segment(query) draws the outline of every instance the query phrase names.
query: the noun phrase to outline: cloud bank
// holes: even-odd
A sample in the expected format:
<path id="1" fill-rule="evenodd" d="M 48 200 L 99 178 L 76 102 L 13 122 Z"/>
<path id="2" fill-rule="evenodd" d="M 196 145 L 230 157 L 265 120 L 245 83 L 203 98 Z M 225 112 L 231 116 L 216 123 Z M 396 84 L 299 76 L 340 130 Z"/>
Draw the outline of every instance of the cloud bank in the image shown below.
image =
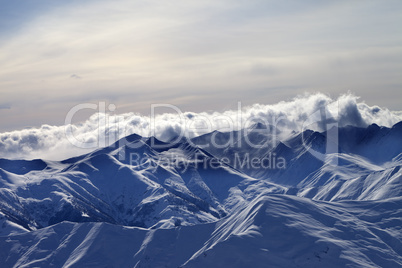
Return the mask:
<path id="1" fill-rule="evenodd" d="M 83 123 L 60 126 L 43 125 L 42 127 L 2 133 L 0 135 L 0 158 L 19 158 L 30 159 L 39 158 L 59 160 L 85 153 L 110 144 L 121 138 L 134 133 L 144 136 L 154 136 L 163 140 L 169 140 L 181 135 L 193 137 L 216 130 L 223 132 L 247 127 L 256 122 L 260 122 L 277 126 L 281 133 L 289 133 L 293 131 L 301 131 L 305 129 L 322 130 L 325 122 L 329 117 L 340 126 L 352 125 L 362 127 L 375 123 L 381 126 L 389 127 L 402 120 L 402 112 L 393 111 L 375 106 L 369 106 L 363 102 L 359 102 L 359 98 L 350 94 L 343 95 L 335 100 L 324 94 L 306 94 L 297 97 L 290 101 L 285 101 L 272 105 L 256 104 L 242 108 L 239 102 L 239 110 L 230 110 L 222 112 L 180 113 L 180 107 L 171 107 L 163 106 L 164 110 L 173 109 L 170 113 L 157 114 L 153 116 L 146 116 L 134 113 L 117 114 L 103 113 L 98 112 L 94 114 Z M 321 117 L 322 111 L 326 112 L 326 118 Z M 155 106 L 156 112 L 163 107 Z M 66 133 L 73 134 L 66 137 Z M 91 104 L 96 108 L 96 104 Z"/>

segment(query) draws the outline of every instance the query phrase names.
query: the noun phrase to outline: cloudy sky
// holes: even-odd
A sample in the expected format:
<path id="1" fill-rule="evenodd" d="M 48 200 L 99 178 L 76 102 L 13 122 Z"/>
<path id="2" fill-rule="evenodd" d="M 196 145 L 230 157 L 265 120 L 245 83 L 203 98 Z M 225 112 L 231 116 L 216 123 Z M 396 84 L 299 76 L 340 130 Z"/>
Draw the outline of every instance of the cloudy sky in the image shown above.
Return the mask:
<path id="1" fill-rule="evenodd" d="M 211 1 L 132 1 L 74 0 L 68 1 L 38 0 L 0 1 L 0 132 L 39 126 L 46 124 L 63 125 L 68 110 L 80 103 L 104 101 L 115 104 L 119 113 L 136 112 L 144 114 L 149 113 L 151 103 L 168 103 L 176 105 L 184 111 L 222 111 L 236 108 L 239 100 L 244 106 L 256 103 L 270 104 L 289 99 L 304 92 L 322 92 L 334 97 L 349 91 L 354 93 L 367 103 L 402 111 L 402 1 L 396 1 Z M 90 114 L 78 115 L 81 120 Z"/>

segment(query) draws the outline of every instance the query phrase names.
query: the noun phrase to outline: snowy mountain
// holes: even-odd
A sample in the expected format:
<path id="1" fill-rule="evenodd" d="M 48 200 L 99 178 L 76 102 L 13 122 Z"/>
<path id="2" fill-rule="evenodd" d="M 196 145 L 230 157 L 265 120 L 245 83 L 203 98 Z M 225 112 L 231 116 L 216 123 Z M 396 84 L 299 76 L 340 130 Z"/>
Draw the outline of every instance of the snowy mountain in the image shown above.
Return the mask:
<path id="1" fill-rule="evenodd" d="M 257 123 L 247 129 L 231 132 L 214 132 L 190 139 L 182 139 L 178 142 L 166 142 L 133 134 L 109 146 L 84 155 L 61 161 L 0 159 L 0 267 L 267 267 L 402 267 L 402 122 L 389 128 L 373 125 L 363 128 L 349 126 L 335 129 L 338 138 L 335 150 L 327 152 L 331 133 L 308 130 L 283 136 L 279 129 Z"/>

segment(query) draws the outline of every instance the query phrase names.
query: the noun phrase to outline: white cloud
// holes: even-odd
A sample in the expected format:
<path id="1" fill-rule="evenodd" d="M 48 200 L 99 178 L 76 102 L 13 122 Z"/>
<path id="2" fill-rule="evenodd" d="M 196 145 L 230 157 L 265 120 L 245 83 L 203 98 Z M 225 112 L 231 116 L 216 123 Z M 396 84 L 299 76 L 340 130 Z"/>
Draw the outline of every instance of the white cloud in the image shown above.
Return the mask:
<path id="1" fill-rule="evenodd" d="M 87 144 L 100 144 L 104 141 L 107 145 L 130 134 L 135 133 L 144 136 L 149 136 L 153 133 L 162 140 L 167 140 L 182 134 L 191 137 L 197 136 L 214 130 L 227 131 L 231 129 L 239 129 L 245 127 L 253 122 L 260 121 L 277 126 L 285 133 L 292 131 L 300 131 L 305 128 L 304 124 L 318 111 L 323 107 L 337 119 L 339 126 L 351 125 L 363 127 L 373 123 L 389 127 L 402 120 L 402 112 L 395 112 L 376 106 L 369 106 L 363 102 L 359 102 L 357 97 L 349 94 L 340 96 L 337 100 L 322 94 L 300 95 L 292 101 L 282 102 L 272 105 L 257 104 L 242 108 L 241 112 L 234 110 L 220 112 L 184 113 L 180 115 L 175 111 L 156 115 L 152 121 L 151 117 L 133 113 L 119 114 L 113 114 L 97 113 L 81 124 L 71 125 L 75 139 Z M 66 126 L 56 126 L 44 125 L 40 128 L 36 128 L 10 132 L 0 134 L 0 157 L 7 158 L 29 158 L 62 159 L 94 150 L 95 148 L 80 149 L 76 147 L 65 137 Z M 322 121 L 308 127 L 318 130 Z"/>

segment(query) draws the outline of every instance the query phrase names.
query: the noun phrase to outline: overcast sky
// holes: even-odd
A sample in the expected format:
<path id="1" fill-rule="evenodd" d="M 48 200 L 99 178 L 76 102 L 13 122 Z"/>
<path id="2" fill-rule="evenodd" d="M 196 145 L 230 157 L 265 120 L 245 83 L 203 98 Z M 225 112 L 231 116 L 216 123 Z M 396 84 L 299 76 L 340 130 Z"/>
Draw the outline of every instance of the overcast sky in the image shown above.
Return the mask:
<path id="1" fill-rule="evenodd" d="M 202 111 L 235 109 L 239 100 L 244 106 L 256 103 L 269 104 L 289 99 L 304 92 L 322 92 L 335 97 L 350 90 L 371 105 L 376 105 L 402 111 L 402 1 L 180 1 L 102 1 L 82 0 L 78 1 L 30 0 L 0 1 L 0 132 L 47 124 L 63 125 L 67 112 L 78 103 L 104 101 L 115 104 L 119 113 L 132 112 L 149 113 L 151 103 L 171 103 L 186 111 Z"/>

